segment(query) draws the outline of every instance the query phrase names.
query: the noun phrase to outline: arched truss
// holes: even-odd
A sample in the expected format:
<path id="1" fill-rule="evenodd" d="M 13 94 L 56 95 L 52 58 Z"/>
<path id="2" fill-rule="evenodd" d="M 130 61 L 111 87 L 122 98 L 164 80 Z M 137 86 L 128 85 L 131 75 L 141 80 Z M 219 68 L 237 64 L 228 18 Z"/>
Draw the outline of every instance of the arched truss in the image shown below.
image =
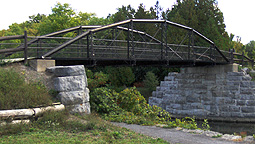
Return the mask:
<path id="1" fill-rule="evenodd" d="M 192 28 L 180 24 L 165 20 L 135 19 L 131 19 L 103 26 L 79 26 L 56 32 L 38 37 L 32 37 L 35 38 L 28 42 L 31 50 L 31 54 L 37 53 L 36 57 L 45 59 L 51 57 L 52 59 L 85 60 L 90 60 L 95 62 L 100 61 L 116 61 L 121 60 L 126 61 L 130 61 L 134 64 L 139 61 L 150 63 L 155 61 L 169 65 L 173 64 L 178 65 L 194 64 L 198 63 L 209 64 L 222 64 L 229 63 L 228 59 L 219 49 L 214 42 Z M 173 39 L 179 35 L 170 35 L 171 28 L 175 28 L 183 34 L 181 41 L 168 43 L 168 39 Z M 154 29 L 154 33 L 149 34 L 137 28 L 146 28 L 146 25 L 150 25 Z M 41 42 L 44 40 L 51 40 L 54 44 L 54 40 L 59 39 L 59 43 L 55 45 L 49 42 Z M 75 37 L 64 38 L 63 35 L 71 32 Z M 206 45 L 195 45 L 197 39 L 199 39 Z M 54 37 L 58 35 L 62 35 L 62 37 Z"/>

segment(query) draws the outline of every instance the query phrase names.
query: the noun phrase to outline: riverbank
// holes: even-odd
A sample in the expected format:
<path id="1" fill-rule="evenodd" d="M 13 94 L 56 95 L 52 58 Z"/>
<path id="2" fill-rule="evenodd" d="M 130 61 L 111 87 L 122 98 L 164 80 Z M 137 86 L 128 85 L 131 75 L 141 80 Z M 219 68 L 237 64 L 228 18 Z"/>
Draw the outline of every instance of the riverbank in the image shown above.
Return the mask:
<path id="1" fill-rule="evenodd" d="M 230 144 L 234 144 L 239 143 L 237 144 L 244 143 L 255 143 L 255 142 L 252 136 L 247 136 L 243 138 L 241 136 L 237 136 L 226 134 L 222 135 L 221 133 L 211 131 L 195 130 L 190 130 L 178 128 L 172 129 L 163 128 L 158 126 L 143 126 L 139 125 L 122 123 L 118 123 L 112 122 L 112 124 L 129 129 L 138 133 L 139 133 L 156 138 L 161 138 L 172 144 L 182 143 L 183 144 Z"/>

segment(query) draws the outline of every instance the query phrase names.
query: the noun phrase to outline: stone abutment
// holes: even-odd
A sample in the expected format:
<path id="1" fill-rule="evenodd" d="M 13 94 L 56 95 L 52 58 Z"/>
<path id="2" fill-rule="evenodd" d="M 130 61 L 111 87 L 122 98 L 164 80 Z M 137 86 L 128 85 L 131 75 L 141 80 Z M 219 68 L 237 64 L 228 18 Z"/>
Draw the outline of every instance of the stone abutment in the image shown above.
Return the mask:
<path id="1" fill-rule="evenodd" d="M 54 74 L 53 82 L 54 84 L 54 88 L 58 93 L 57 97 L 66 108 L 72 113 L 88 114 L 90 113 L 89 92 L 87 81 L 87 77 L 85 71 L 85 69 L 83 65 L 77 65 L 75 66 L 60 66 L 50 67 L 45 70 L 48 72 Z"/>
<path id="2" fill-rule="evenodd" d="M 164 81 L 161 81 L 160 86 L 152 93 L 152 97 L 149 98 L 149 105 L 156 105 L 161 107 L 175 116 L 179 116 L 183 117 L 188 116 L 194 116 L 197 118 L 205 118 L 213 120 L 228 121 L 251 121 L 255 122 L 255 82 L 250 80 L 252 79 L 247 73 L 243 72 L 238 72 L 238 65 L 235 64 L 231 65 L 220 65 L 208 67 L 202 67 L 182 68 L 180 73 L 170 73 L 165 77 Z"/>

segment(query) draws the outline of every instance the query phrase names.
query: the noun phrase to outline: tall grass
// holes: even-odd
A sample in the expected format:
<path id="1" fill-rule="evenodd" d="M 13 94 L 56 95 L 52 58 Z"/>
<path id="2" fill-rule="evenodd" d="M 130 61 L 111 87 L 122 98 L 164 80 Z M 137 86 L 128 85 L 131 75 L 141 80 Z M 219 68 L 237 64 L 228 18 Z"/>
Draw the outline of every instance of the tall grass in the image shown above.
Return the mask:
<path id="1" fill-rule="evenodd" d="M 9 70 L 5 70 L 7 69 L 0 68 L 0 110 L 14 109 L 23 108 L 30 108 L 40 106 L 44 106 L 48 105 L 52 103 L 51 98 L 46 89 L 46 87 L 39 83 L 31 82 L 33 83 L 26 83 L 24 77 L 20 74 L 11 69 Z"/>

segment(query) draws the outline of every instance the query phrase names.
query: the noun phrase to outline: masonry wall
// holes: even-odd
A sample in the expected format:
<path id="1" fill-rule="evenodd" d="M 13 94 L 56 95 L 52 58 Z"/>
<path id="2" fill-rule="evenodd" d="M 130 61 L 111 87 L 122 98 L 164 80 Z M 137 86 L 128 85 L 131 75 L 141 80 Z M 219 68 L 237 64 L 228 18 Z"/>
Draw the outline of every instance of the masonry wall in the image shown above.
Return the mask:
<path id="1" fill-rule="evenodd" d="M 78 65 L 74 66 L 62 66 L 48 67 L 46 71 L 50 73 L 54 74 L 55 78 L 53 79 L 54 83 L 54 89 L 60 93 L 56 96 L 61 102 L 61 103 L 65 105 L 65 108 L 69 110 L 70 113 L 75 114 L 73 113 L 86 114 L 90 114 L 89 92 L 87 81 L 87 77 L 85 71 L 85 69 L 83 65 Z"/>
<path id="2" fill-rule="evenodd" d="M 237 72 L 237 65 L 229 65 L 225 66 L 201 67 L 185 68 L 181 69 L 181 73 L 169 73 L 161 83 L 157 90 L 153 92 L 152 97 L 149 98 L 149 105 L 156 105 L 161 107 L 172 114 L 176 116 L 195 116 L 198 118 L 205 118 L 217 120 L 236 121 L 255 121 L 255 82 L 251 81 L 251 77 L 244 72 Z"/>

